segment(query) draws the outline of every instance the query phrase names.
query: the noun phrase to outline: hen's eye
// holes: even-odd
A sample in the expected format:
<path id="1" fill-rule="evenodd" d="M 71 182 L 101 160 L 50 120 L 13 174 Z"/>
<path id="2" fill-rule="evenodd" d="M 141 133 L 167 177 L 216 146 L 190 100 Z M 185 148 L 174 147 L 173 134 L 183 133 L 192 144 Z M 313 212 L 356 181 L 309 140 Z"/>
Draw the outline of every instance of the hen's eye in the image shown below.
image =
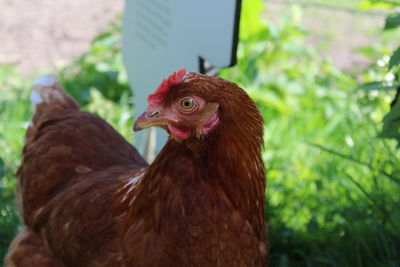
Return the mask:
<path id="1" fill-rule="evenodd" d="M 180 109 L 184 112 L 191 112 L 195 110 L 197 106 L 197 104 L 194 98 L 190 97 L 186 97 L 182 99 L 181 99 L 179 103 L 179 105 Z"/>

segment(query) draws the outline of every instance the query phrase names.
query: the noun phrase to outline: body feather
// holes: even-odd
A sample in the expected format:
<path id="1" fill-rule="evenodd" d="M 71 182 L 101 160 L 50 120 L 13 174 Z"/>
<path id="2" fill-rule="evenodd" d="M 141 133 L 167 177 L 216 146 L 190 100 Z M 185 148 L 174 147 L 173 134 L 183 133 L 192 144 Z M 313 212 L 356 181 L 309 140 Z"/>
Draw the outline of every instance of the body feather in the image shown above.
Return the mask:
<path id="1" fill-rule="evenodd" d="M 266 230 L 263 217 L 264 204 L 265 171 L 261 157 L 263 122 L 255 105 L 243 90 L 232 83 L 216 78 L 191 73 L 185 76 L 186 89 L 180 89 L 181 83 L 173 84 L 174 90 L 162 94 L 164 103 L 194 91 L 201 97 L 217 102 L 220 106 L 220 124 L 211 132 L 203 136 L 194 135 L 186 140 L 170 139 L 152 164 L 148 165 L 135 149 L 103 120 L 95 115 L 80 111 L 77 103 L 64 92 L 56 81 L 51 84 L 43 83 L 35 88 L 41 99 L 36 98 L 36 113 L 27 132 L 22 164 L 18 171 L 18 198 L 25 227 L 12 243 L 6 261 L 9 266 L 28 266 L 20 263 L 34 258 L 46 261 L 41 266 L 265 266 L 268 256 L 268 246 L 266 240 Z M 234 110 L 235 105 L 242 105 L 240 109 Z M 36 245 L 37 250 L 29 249 Z"/>

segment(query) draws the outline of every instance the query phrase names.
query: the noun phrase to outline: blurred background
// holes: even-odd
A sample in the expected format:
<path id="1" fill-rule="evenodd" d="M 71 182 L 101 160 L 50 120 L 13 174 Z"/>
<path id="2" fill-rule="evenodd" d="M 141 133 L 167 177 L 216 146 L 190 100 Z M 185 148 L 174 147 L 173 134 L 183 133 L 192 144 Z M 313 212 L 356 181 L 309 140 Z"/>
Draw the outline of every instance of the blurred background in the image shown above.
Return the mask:
<path id="1" fill-rule="evenodd" d="M 400 104 L 397 98 L 399 94 L 400 32 L 400 0 L 243 0 L 237 66 L 219 71 L 219 76 L 236 82 L 246 90 L 256 102 L 265 120 L 265 150 L 263 155 L 267 169 L 268 185 L 266 192 L 267 205 L 265 215 L 268 222 L 271 247 L 271 266 L 400 266 Z M 32 113 L 29 97 L 31 83 L 37 75 L 50 72 L 57 75 L 68 92 L 80 102 L 84 109 L 101 115 L 129 140 L 132 140 L 133 110 L 133 95 L 128 84 L 121 57 L 121 36 L 123 1 L 87 0 L 31 0 L 0 0 L 0 262 L 20 222 L 14 200 L 15 174 L 21 159 L 24 133 Z"/>

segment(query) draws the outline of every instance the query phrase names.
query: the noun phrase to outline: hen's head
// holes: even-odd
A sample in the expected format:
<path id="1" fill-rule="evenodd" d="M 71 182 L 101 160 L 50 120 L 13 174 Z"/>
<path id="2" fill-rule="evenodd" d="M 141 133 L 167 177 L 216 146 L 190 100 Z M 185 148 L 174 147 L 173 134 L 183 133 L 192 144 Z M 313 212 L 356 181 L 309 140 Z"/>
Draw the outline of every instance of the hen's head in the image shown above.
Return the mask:
<path id="1" fill-rule="evenodd" d="M 148 96 L 148 109 L 135 121 L 134 130 L 136 131 L 153 126 L 157 126 L 166 130 L 171 137 L 178 140 L 185 140 L 189 141 L 204 140 L 205 137 L 217 134 L 220 130 L 231 131 L 238 131 L 242 130 L 253 137 L 262 138 L 262 119 L 254 103 L 242 89 L 235 84 L 220 78 L 207 76 L 196 73 L 186 73 L 185 68 L 179 71 L 174 73 L 162 82 L 155 92 Z"/>

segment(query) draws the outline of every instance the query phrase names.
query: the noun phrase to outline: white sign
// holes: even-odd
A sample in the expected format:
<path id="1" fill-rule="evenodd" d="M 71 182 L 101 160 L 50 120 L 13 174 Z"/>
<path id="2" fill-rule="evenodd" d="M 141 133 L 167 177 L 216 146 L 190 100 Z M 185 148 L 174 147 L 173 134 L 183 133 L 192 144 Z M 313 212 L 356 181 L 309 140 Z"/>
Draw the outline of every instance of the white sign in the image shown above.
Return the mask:
<path id="1" fill-rule="evenodd" d="M 134 92 L 136 115 L 140 115 L 147 108 L 147 96 L 154 91 L 161 82 L 173 72 L 185 67 L 189 71 L 200 72 L 200 62 L 203 58 L 217 68 L 235 65 L 238 35 L 239 19 L 241 0 L 126 0 L 123 33 L 123 56 L 129 79 Z M 135 136 L 137 146 L 142 152 L 146 143 L 144 138 L 149 134 L 143 131 Z M 166 135 L 163 131 L 157 129 L 157 153 L 165 143 Z"/>

